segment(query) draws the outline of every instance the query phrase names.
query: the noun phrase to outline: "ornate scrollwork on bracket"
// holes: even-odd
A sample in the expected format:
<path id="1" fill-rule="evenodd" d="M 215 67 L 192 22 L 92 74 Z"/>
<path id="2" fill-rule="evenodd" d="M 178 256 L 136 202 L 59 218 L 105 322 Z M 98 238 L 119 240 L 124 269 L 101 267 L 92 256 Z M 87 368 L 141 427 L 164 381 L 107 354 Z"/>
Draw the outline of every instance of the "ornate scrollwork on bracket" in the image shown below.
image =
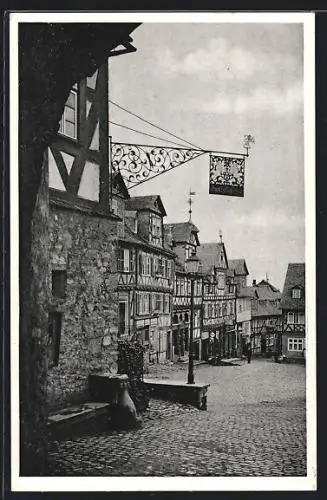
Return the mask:
<path id="1" fill-rule="evenodd" d="M 216 194 L 232 196 L 237 196 L 244 197 L 244 179 L 245 157 L 229 157 L 210 155 L 210 166 L 209 189 L 209 194 Z"/>
<path id="2" fill-rule="evenodd" d="M 159 175 L 185 163 L 201 155 L 205 154 L 205 151 L 193 149 L 173 148 L 169 147 L 134 145 L 130 144 L 112 143 L 111 152 L 112 153 L 111 160 L 113 169 L 120 172 L 125 182 L 128 189 L 137 185 L 151 178 Z"/>

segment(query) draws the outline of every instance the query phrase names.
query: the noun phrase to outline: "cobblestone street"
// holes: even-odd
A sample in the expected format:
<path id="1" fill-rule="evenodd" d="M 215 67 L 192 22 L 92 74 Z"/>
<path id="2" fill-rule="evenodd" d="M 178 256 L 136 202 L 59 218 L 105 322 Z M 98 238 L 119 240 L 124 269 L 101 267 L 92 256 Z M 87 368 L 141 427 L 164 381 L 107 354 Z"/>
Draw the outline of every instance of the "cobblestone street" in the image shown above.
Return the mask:
<path id="1" fill-rule="evenodd" d="M 253 359 L 250 365 L 242 361 L 236 366 L 217 367 L 206 365 L 195 366 L 196 381 L 211 383 L 208 393 L 208 410 L 204 411 L 174 403 L 152 399 L 148 411 L 144 414 L 142 426 L 136 430 L 100 432 L 50 443 L 50 461 L 51 475 L 158 476 L 306 476 L 305 366 L 292 364 L 277 364 L 267 359 Z M 187 363 L 177 367 L 166 366 L 153 368 L 150 375 L 183 380 L 187 375 Z"/>

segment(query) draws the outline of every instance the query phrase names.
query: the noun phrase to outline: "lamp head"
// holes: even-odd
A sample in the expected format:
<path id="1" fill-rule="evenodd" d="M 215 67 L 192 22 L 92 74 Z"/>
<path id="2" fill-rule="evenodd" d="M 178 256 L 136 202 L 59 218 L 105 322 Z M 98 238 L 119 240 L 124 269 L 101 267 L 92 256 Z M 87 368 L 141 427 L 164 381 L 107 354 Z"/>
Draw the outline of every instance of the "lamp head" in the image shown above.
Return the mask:
<path id="1" fill-rule="evenodd" d="M 185 260 L 185 268 L 187 273 L 190 274 L 195 274 L 198 272 L 200 263 L 200 259 L 197 256 L 195 252 L 193 252 L 189 258 Z"/>

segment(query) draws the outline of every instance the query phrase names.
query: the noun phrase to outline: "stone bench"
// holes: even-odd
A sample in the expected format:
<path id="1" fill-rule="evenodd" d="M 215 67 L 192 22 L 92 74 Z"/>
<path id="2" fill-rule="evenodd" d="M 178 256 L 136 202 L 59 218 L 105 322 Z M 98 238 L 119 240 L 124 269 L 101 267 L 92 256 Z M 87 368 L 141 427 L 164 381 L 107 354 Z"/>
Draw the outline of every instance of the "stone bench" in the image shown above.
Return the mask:
<path id="1" fill-rule="evenodd" d="M 105 425 L 107 425 L 110 409 L 110 403 L 98 402 L 87 402 L 78 405 L 74 405 L 55 411 L 48 416 L 47 428 L 49 439 L 58 439 L 73 435 L 83 429 L 95 426 L 98 428 L 101 422 Z"/>
<path id="2" fill-rule="evenodd" d="M 144 379 L 144 383 L 149 390 L 152 397 L 156 397 L 160 399 L 175 401 L 185 404 L 190 404 L 202 410 L 207 410 L 207 391 L 210 384 L 204 383 L 187 384 L 186 382 L 180 381 L 160 379 L 148 379 Z"/>

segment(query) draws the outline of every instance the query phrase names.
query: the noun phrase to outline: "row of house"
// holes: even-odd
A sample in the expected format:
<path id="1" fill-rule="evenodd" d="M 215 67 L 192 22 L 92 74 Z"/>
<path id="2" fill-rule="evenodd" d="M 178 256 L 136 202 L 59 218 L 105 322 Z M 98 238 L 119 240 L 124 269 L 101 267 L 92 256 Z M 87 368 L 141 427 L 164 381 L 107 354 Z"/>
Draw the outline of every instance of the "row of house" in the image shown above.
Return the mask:
<path id="1" fill-rule="evenodd" d="M 189 351 L 191 301 L 190 280 L 185 270 L 185 260 L 194 253 L 198 255 L 201 265 L 194 289 L 194 346 L 195 358 L 205 360 L 215 354 L 235 356 L 243 352 L 245 343 L 252 338 L 254 352 L 262 352 L 274 348 L 276 333 L 281 324 L 280 300 L 290 307 L 290 303 L 269 282 L 253 283 L 251 287 L 247 286 L 248 271 L 245 260 L 229 260 L 221 237 L 219 242 L 199 244 L 199 231 L 192 221 L 164 225 L 166 212 L 160 195 L 131 197 L 121 174 L 110 167 L 110 147 L 108 139 L 108 69 L 106 64 L 93 75 L 78 83 L 70 93 L 63 114 L 60 128 L 43 161 L 48 173 L 50 209 L 49 217 L 50 245 L 48 386 L 48 405 L 53 408 L 86 398 L 89 373 L 100 371 L 114 373 L 117 368 L 117 343 L 119 339 L 137 339 L 144 345 L 148 363 L 181 360 Z M 285 317 L 294 323 L 303 317 L 298 316 L 290 309 Z M 301 342 L 293 340 L 286 347 L 301 347 Z M 302 305 L 304 290 L 302 286 L 299 300 Z M 278 336 L 280 348 L 284 342 Z"/>

